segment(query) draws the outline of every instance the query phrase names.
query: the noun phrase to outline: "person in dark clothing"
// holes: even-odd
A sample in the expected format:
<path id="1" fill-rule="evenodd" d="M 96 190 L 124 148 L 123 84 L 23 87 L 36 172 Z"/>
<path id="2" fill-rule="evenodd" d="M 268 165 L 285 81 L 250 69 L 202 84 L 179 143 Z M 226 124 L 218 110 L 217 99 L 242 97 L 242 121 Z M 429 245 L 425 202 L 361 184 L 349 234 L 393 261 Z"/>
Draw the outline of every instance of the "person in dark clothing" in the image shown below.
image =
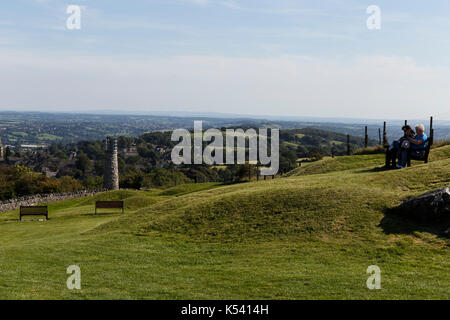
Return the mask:
<path id="1" fill-rule="evenodd" d="M 404 136 L 397 140 L 393 141 L 393 142 L 389 147 L 388 151 L 387 152 L 387 158 L 388 168 L 395 168 L 397 167 L 396 162 L 399 156 L 399 152 L 402 144 L 405 141 L 409 141 L 410 138 L 414 139 L 415 135 L 415 133 L 409 125 L 406 125 L 402 127 L 403 133 L 404 131 Z"/>

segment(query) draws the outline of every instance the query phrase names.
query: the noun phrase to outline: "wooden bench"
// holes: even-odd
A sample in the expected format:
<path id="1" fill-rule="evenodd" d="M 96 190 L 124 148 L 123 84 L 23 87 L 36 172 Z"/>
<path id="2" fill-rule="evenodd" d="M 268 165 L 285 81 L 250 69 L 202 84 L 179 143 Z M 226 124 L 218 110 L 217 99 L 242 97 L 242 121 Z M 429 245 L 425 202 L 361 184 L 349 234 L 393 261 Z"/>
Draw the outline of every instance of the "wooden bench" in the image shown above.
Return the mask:
<path id="1" fill-rule="evenodd" d="M 407 167 L 411 167 L 411 160 L 419 161 L 423 161 L 424 163 L 428 163 L 430 150 L 433 144 L 434 140 L 433 118 L 431 116 L 430 121 L 429 134 L 426 145 L 425 149 L 419 149 L 420 150 L 424 151 L 424 153 L 423 157 L 417 158 L 419 157 L 414 157 L 414 155 L 410 153 L 408 153 Z M 386 137 L 385 127 L 384 129 L 384 136 L 383 138 L 384 142 L 384 146 L 386 149 L 386 162 L 385 166 L 388 167 L 390 166 L 388 154 L 389 150 L 389 144 Z M 417 151 L 418 149 L 414 149 L 416 150 L 411 149 L 410 151 Z M 407 121 L 405 121 L 405 126 L 407 123 Z"/>
<path id="2" fill-rule="evenodd" d="M 45 219 L 48 220 L 48 207 L 46 206 L 20 206 L 20 221 L 22 221 L 22 217 L 25 216 L 29 216 L 33 215 L 34 216 L 39 215 L 43 215 L 47 218 Z"/>
<path id="3" fill-rule="evenodd" d="M 97 209 L 121 209 L 123 214 L 124 212 L 124 201 L 96 201 L 95 206 L 95 214 L 97 214 Z"/>
<path id="4" fill-rule="evenodd" d="M 434 130 L 432 127 L 432 123 L 433 119 L 431 117 L 430 124 L 430 133 L 427 140 L 425 149 L 418 149 L 424 151 L 424 153 L 423 157 L 418 158 L 413 155 L 414 154 L 408 153 L 408 155 L 407 166 L 410 167 L 411 165 L 411 160 L 422 161 L 424 161 L 424 163 L 428 163 L 429 153 L 434 141 Z M 412 149 L 409 151 L 417 151 L 417 149 Z"/>
<path id="5" fill-rule="evenodd" d="M 411 160 L 420 161 L 424 161 L 424 163 L 428 163 L 428 160 L 431 147 L 433 144 L 433 133 L 431 133 L 431 135 L 429 138 L 425 149 L 411 149 L 409 153 L 408 154 L 407 166 L 410 167 L 411 165 Z M 423 157 L 417 157 L 412 153 L 411 152 L 414 151 L 424 151 L 424 153 Z"/>

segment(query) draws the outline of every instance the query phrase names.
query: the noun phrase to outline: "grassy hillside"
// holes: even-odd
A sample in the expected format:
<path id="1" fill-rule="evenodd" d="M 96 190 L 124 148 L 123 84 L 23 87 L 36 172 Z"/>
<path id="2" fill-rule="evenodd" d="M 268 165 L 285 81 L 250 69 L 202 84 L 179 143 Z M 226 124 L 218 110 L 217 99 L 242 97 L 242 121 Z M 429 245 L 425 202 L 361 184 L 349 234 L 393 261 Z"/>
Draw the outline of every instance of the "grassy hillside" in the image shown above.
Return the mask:
<path id="1" fill-rule="evenodd" d="M 426 225 L 389 215 L 387 210 L 400 203 L 403 198 L 450 184 L 450 146 L 433 149 L 429 165 L 414 163 L 412 167 L 404 170 L 380 171 L 384 158 L 380 155 L 366 155 L 328 159 L 299 168 L 286 178 L 226 186 L 215 184 L 184 185 L 161 191 L 121 191 L 104 193 L 93 197 L 50 204 L 50 220 L 46 222 L 17 222 L 17 211 L 0 215 L 0 255 L 6 259 L 0 259 L 0 298 L 58 299 L 113 298 L 136 299 L 358 299 L 450 299 L 450 240 L 442 236 L 444 224 Z M 125 199 L 126 215 L 92 215 L 94 201 L 100 199 Z M 82 291 L 71 291 L 66 288 L 66 267 L 73 264 L 79 265 L 82 271 Z M 382 290 L 368 290 L 366 268 L 374 263 L 382 269 Z"/>
<path id="2" fill-rule="evenodd" d="M 341 171 L 353 169 L 364 171 L 368 168 L 375 171 L 383 166 L 385 157 L 385 154 L 370 154 L 366 155 L 358 155 L 338 157 L 335 158 L 327 157 L 319 161 L 308 163 L 303 163 L 302 166 L 288 173 L 288 176 L 296 176 L 326 173 L 336 171 Z M 445 145 L 441 147 L 433 148 L 430 153 L 429 160 L 433 162 L 434 161 L 444 160 L 450 158 L 450 146 Z M 412 165 L 423 164 L 423 162 L 417 161 L 412 161 Z"/>

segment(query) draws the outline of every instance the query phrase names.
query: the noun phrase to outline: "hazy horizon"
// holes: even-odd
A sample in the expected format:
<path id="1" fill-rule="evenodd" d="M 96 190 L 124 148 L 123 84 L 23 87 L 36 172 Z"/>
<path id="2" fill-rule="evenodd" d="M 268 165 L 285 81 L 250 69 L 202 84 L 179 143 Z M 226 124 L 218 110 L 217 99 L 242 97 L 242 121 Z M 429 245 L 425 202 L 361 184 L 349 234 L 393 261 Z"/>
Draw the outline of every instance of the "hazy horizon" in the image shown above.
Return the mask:
<path id="1" fill-rule="evenodd" d="M 157 0 L 120 2 L 76 0 L 71 3 L 81 7 L 81 30 L 67 29 L 67 5 L 54 0 L 22 0 L 0 4 L 0 94 L 2 98 L 0 110 L 66 112 L 89 112 L 93 110 L 120 112 L 184 112 L 237 114 L 252 117 L 293 117 L 379 119 L 427 119 L 432 115 L 438 120 L 450 120 L 450 90 L 450 44 L 448 37 L 450 2 L 441 0 L 432 3 L 381 0 L 374 3 L 355 1 L 338 2 L 329 0 L 323 2 L 282 0 L 276 2 L 261 0 Z M 380 8 L 380 29 L 371 30 L 367 27 L 368 7 L 373 4 Z"/>
<path id="2" fill-rule="evenodd" d="M 365 124 L 371 124 L 380 123 L 384 121 L 398 123 L 403 123 L 404 119 L 410 122 L 418 122 L 428 123 L 429 118 L 417 119 L 411 118 L 407 119 L 393 118 L 371 118 L 357 117 L 353 118 L 343 117 L 321 117 L 265 115 L 238 114 L 228 113 L 204 112 L 194 112 L 184 111 L 180 112 L 168 110 L 166 111 L 148 111 L 150 112 L 140 111 L 131 112 L 125 111 L 103 109 L 82 111 L 72 110 L 62 111 L 40 110 L 20 110 L 4 109 L 0 108 L 0 113 L 20 113 L 65 114 L 101 116 L 101 115 L 116 116 L 150 116 L 161 117 L 184 118 L 204 118 L 227 119 L 238 119 L 261 120 L 277 121 L 296 122 L 338 123 Z M 439 124 L 450 125 L 450 120 L 434 118 L 434 124 Z"/>

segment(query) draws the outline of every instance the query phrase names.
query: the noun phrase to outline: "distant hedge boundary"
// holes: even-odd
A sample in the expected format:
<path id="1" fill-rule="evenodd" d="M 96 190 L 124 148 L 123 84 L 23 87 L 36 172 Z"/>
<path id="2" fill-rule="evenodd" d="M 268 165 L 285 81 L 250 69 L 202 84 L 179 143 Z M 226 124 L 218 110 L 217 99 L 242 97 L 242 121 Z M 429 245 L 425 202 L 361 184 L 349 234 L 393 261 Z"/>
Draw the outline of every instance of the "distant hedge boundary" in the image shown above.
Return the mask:
<path id="1" fill-rule="evenodd" d="M 79 191 L 58 193 L 44 194 L 38 194 L 16 198 L 2 201 L 0 201 L 0 213 L 16 210 L 21 206 L 28 206 L 37 205 L 43 203 L 48 203 L 66 200 L 83 197 L 92 196 L 98 193 L 108 191 L 105 189 L 98 189 L 94 190 L 83 190 Z"/>

